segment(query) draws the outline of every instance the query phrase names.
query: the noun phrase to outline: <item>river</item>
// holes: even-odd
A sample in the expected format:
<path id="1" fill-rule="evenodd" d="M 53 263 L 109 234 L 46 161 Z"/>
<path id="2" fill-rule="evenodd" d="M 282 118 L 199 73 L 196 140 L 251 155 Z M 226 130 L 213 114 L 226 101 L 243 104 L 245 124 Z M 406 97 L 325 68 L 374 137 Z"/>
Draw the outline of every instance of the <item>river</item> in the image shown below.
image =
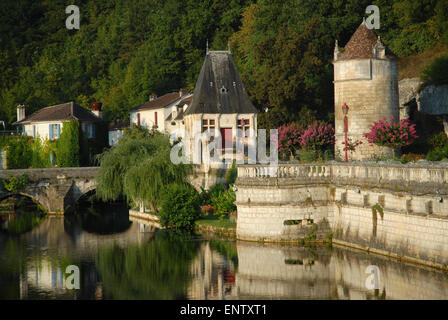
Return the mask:
<path id="1" fill-rule="evenodd" d="M 448 275 L 440 271 L 340 247 L 283 245 L 237 242 L 173 233 L 157 229 L 147 223 L 130 219 L 128 214 L 104 214 L 100 216 L 87 212 L 84 216 L 60 217 L 48 216 L 30 231 L 19 235 L 0 234 L 0 299 L 200 299 L 409 299 L 448 299 Z M 68 266 L 76 266 L 80 272 L 79 289 L 67 289 L 67 283 L 70 272 L 66 272 Z M 378 277 L 377 288 L 368 288 L 365 281 L 370 277 L 366 270 L 369 266 L 376 266 Z"/>

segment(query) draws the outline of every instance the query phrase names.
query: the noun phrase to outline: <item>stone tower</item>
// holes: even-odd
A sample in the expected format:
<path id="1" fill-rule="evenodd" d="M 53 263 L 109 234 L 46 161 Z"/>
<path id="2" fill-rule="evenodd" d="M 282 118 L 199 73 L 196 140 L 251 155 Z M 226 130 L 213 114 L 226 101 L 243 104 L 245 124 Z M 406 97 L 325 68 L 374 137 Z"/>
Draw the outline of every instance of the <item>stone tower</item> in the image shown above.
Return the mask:
<path id="1" fill-rule="evenodd" d="M 365 160 L 382 155 L 388 157 L 392 157 L 392 149 L 370 145 L 362 135 L 368 131 L 373 123 L 386 117 L 388 121 L 392 115 L 397 120 L 399 116 L 398 71 L 397 61 L 394 56 L 386 55 L 386 48 L 372 30 L 368 29 L 364 21 L 358 28 L 345 47 L 344 53 L 340 52 L 337 41 L 335 46 L 334 57 L 335 120 L 335 153 L 337 158 L 344 158 L 345 151 L 343 143 L 345 139 L 343 105 L 347 104 L 349 108 L 348 117 L 348 137 L 354 141 L 359 140 L 363 142 L 351 156 L 349 151 L 349 159 L 358 160 Z"/>

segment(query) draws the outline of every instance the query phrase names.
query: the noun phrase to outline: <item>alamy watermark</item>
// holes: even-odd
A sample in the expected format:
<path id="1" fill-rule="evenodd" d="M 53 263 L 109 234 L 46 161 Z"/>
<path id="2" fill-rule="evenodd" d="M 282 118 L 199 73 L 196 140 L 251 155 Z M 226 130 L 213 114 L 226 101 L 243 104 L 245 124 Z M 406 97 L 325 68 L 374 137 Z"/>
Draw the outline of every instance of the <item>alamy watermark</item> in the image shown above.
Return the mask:
<path id="1" fill-rule="evenodd" d="M 66 267 L 65 273 L 69 275 L 67 277 L 65 280 L 65 285 L 66 289 L 71 290 L 75 290 L 73 289 L 79 290 L 80 288 L 80 271 L 78 266 L 74 265 L 70 265 Z"/>
<path id="2" fill-rule="evenodd" d="M 380 29 L 380 11 L 378 6 L 374 5 L 369 5 L 366 9 L 366 11 L 364 11 L 368 14 L 372 14 L 366 19 L 366 25 L 368 29 Z"/>
<path id="3" fill-rule="evenodd" d="M 370 265 L 366 268 L 365 273 L 369 275 L 365 281 L 365 285 L 368 290 L 379 290 L 380 288 L 380 271 L 377 265 Z"/>
<path id="4" fill-rule="evenodd" d="M 66 27 L 69 31 L 74 29 L 79 30 L 80 28 L 80 11 L 78 6 L 74 5 L 68 5 L 65 10 L 66 14 L 70 14 L 65 21 Z"/>

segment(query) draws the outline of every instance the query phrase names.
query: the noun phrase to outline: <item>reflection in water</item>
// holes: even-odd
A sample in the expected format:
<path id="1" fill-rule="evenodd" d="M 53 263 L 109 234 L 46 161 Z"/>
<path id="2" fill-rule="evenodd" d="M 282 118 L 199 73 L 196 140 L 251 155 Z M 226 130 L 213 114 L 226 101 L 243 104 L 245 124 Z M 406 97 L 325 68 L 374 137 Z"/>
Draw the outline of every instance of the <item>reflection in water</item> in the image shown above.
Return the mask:
<path id="1" fill-rule="evenodd" d="M 127 220 L 119 217 L 105 219 L 116 219 L 118 225 L 122 221 L 123 231 L 116 233 L 105 232 L 101 225 L 96 229 L 87 223 L 89 231 L 84 229 L 86 224 L 83 217 L 49 217 L 30 232 L 19 236 L 13 236 L 0 233 L 0 299 L 243 299 L 448 299 L 448 276 L 444 273 L 418 266 L 405 264 L 382 257 L 340 248 L 286 246 L 216 240 L 206 240 L 196 237 L 178 235 L 163 231 L 158 231 L 147 222 Z M 65 284 L 67 275 L 65 271 L 70 264 L 80 267 L 81 290 L 67 290 Z M 380 289 L 368 290 L 365 284 L 368 276 L 365 272 L 368 265 L 377 265 L 380 271 Z M 99 224 L 102 217 L 95 217 Z"/>
<path id="2" fill-rule="evenodd" d="M 45 216 L 45 212 L 28 197 L 18 196 L 14 196 L 1 201 L 0 202 L 0 231 L 9 234 L 21 234 L 29 231 L 44 220 Z"/>
<path id="3" fill-rule="evenodd" d="M 110 299 L 182 299 L 186 298 L 186 291 L 190 278 L 190 264 L 197 252 L 198 242 L 190 238 L 186 238 L 179 235 L 166 232 L 159 232 L 154 240 L 140 246 L 132 245 L 125 248 L 114 246 L 99 250 L 96 264 L 105 289 L 105 298 Z"/>

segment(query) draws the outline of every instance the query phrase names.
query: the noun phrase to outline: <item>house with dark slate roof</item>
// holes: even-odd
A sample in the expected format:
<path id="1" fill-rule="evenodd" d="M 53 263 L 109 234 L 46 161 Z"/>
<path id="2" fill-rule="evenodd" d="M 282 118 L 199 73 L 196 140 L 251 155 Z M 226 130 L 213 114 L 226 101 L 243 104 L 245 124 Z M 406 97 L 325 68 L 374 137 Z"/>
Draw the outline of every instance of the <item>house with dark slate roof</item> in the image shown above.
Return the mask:
<path id="1" fill-rule="evenodd" d="M 252 138 L 256 138 L 257 126 L 257 115 L 258 111 L 251 102 L 240 78 L 235 64 L 229 51 L 207 51 L 205 59 L 196 84 L 193 94 L 183 91 L 169 93 L 157 98 L 154 93 L 150 95 L 149 101 L 131 110 L 131 124 L 137 124 L 149 129 L 155 128 L 164 133 L 172 134 L 176 132 L 177 137 L 181 136 L 185 138 L 185 134 L 177 134 L 182 131 L 187 134 L 190 140 L 190 151 L 193 151 L 195 136 L 200 135 L 207 131 L 213 136 L 210 140 L 218 136 L 221 149 L 234 149 L 236 145 L 237 133 L 239 128 L 247 152 L 247 147 Z"/>
<path id="2" fill-rule="evenodd" d="M 59 138 L 61 134 L 63 123 L 67 121 L 75 120 L 79 121 L 82 129 L 86 137 L 91 139 L 96 137 L 96 124 L 102 122 L 101 103 L 92 103 L 93 111 L 88 110 L 79 105 L 74 102 L 70 102 L 62 104 L 43 108 L 26 117 L 25 114 L 25 106 L 21 105 L 17 106 L 17 121 L 13 125 L 22 126 L 24 134 L 35 138 L 39 136 L 43 140 L 47 139 L 51 140 Z"/>
<path id="3" fill-rule="evenodd" d="M 195 145 L 194 137 L 208 130 L 213 135 L 221 139 L 218 143 L 222 149 L 231 149 L 235 151 L 238 129 L 247 154 L 247 145 L 255 141 L 257 130 L 257 115 L 258 111 L 251 102 L 240 78 L 238 71 L 231 55 L 230 51 L 207 51 L 206 56 L 195 87 L 191 104 L 186 110 L 184 116 L 185 128 L 189 135 L 190 139 L 190 144 L 192 153 Z"/>

